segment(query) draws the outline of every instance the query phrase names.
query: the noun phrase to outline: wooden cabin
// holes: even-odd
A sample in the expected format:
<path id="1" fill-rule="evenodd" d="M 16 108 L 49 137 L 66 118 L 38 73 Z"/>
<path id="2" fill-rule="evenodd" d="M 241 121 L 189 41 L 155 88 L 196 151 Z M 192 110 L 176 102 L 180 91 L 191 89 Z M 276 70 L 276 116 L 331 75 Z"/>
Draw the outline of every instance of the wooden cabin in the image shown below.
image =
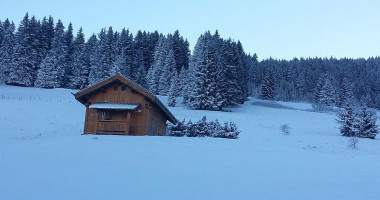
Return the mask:
<path id="1" fill-rule="evenodd" d="M 165 135 L 167 126 L 166 122 L 176 123 L 177 120 L 158 98 L 132 81 L 120 75 L 116 75 L 89 87 L 78 92 L 74 95 L 77 100 L 86 106 L 86 110 L 84 130 L 84 134 L 103 134 L 126 135 Z"/>

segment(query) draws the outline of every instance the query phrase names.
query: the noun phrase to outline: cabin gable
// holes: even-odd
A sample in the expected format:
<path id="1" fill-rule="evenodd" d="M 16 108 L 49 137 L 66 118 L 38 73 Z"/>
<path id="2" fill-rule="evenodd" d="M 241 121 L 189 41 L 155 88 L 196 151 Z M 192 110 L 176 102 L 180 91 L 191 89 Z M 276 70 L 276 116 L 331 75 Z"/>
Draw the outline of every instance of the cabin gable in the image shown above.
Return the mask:
<path id="1" fill-rule="evenodd" d="M 94 93 L 88 97 L 87 102 L 88 103 L 92 104 L 98 102 L 103 102 L 122 103 L 126 103 L 124 102 L 133 103 L 142 103 L 145 105 L 146 101 L 144 98 L 144 96 L 138 93 L 130 87 L 124 84 L 120 83 L 115 83 L 107 86 L 99 90 L 99 92 Z"/>

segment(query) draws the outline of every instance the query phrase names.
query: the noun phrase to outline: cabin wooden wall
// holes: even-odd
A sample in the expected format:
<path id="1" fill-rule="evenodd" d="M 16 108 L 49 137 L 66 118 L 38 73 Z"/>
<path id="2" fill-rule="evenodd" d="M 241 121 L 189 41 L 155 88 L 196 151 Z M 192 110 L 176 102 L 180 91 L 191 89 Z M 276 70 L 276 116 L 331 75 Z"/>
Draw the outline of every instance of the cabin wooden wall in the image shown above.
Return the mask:
<path id="1" fill-rule="evenodd" d="M 145 100 L 144 96 L 140 94 L 135 92 L 129 87 L 123 84 L 116 83 L 106 87 L 91 96 L 90 97 L 87 102 L 86 117 L 85 134 L 96 134 L 98 119 L 98 113 L 96 109 L 89 109 L 88 106 L 95 103 L 99 102 L 122 103 L 126 103 L 139 104 L 138 110 L 141 112 L 131 112 L 130 121 L 129 131 L 129 135 L 147 135 L 148 118 L 150 105 L 149 101 Z M 111 115 L 117 120 L 127 120 L 127 114 L 123 115 L 115 114 L 117 115 Z M 125 87 L 125 91 L 122 90 L 123 85 Z M 114 89 L 114 86 L 117 86 L 117 90 Z"/>
<path id="2" fill-rule="evenodd" d="M 148 126 L 148 130 L 147 134 L 150 135 L 155 135 L 162 136 L 166 134 L 166 127 L 167 127 L 166 123 L 166 119 L 162 113 L 159 110 L 156 105 L 153 105 L 149 111 Z"/>

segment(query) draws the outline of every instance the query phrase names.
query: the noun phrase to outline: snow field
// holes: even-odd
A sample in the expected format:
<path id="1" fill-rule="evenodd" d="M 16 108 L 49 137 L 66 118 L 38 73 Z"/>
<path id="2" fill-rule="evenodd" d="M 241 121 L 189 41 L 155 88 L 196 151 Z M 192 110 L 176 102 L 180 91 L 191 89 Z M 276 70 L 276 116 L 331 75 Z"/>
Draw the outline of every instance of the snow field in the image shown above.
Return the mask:
<path id="1" fill-rule="evenodd" d="M 204 114 L 209 120 L 232 121 L 237 123 L 241 131 L 240 138 L 236 140 L 211 138 L 139 137 L 81 135 L 83 128 L 85 109 L 71 94 L 72 90 L 62 89 L 43 89 L 0 86 L 0 176 L 0 199 L 300 199 L 304 200 L 321 199 L 361 199 L 375 200 L 380 198 L 380 140 L 359 139 L 358 150 L 347 149 L 348 139 L 339 135 L 334 113 L 326 113 L 310 112 L 311 104 L 299 103 L 270 102 L 254 99 L 237 108 L 231 108 L 231 112 L 203 111 L 190 110 L 178 103 L 176 107 L 168 107 L 178 119 L 190 119 L 194 122 L 201 119 Z M 289 136 L 282 135 L 279 127 L 283 124 L 288 124 L 292 130 Z M 274 108 L 257 102 L 281 104 L 282 108 Z M 159 98 L 166 104 L 166 97 Z"/>

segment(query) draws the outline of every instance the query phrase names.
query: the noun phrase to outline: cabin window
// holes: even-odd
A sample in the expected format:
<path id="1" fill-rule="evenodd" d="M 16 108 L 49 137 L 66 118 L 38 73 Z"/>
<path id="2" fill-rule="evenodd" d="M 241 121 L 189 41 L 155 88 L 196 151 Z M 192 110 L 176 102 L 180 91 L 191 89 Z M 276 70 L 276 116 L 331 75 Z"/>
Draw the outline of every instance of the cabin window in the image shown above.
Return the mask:
<path id="1" fill-rule="evenodd" d="M 118 90 L 118 86 L 116 85 L 117 86 L 113 86 L 113 88 L 116 92 Z"/>
<path id="2" fill-rule="evenodd" d="M 126 86 L 122 86 L 121 89 L 121 91 L 126 91 Z"/>
<path id="3" fill-rule="evenodd" d="M 111 120 L 111 116 L 109 112 L 105 111 L 99 111 L 98 114 L 98 119 L 99 121 L 106 120 Z"/>

